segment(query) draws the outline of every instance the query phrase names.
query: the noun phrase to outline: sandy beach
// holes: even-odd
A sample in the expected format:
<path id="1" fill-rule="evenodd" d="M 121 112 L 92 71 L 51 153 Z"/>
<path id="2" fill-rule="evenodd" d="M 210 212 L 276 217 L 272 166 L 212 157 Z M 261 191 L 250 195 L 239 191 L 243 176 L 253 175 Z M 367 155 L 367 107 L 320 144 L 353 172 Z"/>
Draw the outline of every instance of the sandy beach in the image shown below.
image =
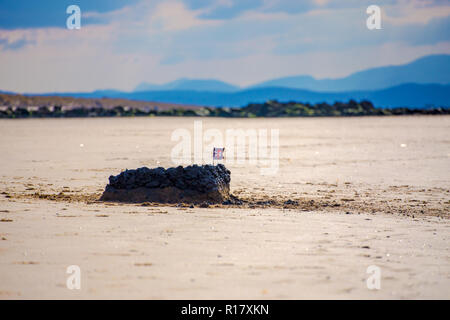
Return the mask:
<path id="1" fill-rule="evenodd" d="M 450 116 L 399 116 L 393 117 L 256 119 L 176 118 L 117 118 L 0 120 L 0 299 L 94 299 L 98 298 L 183 299 L 450 299 L 450 138 Z M 274 176 L 262 176 L 258 165 L 242 164 L 226 165 L 231 171 L 231 193 L 254 203 L 272 199 L 281 205 L 221 206 L 205 208 L 162 205 L 103 203 L 97 201 L 110 177 L 127 168 L 173 166 L 170 155 L 175 142 L 171 141 L 171 133 L 180 127 L 193 131 L 194 120 L 202 120 L 204 129 L 280 129 L 279 171 Z M 67 269 L 72 264 L 81 268 L 81 290 L 70 290 L 66 287 Z M 368 266 L 378 266 L 381 271 L 381 289 L 372 291 L 366 285 Z M 296 206 L 282 205 L 290 200 L 298 202 Z"/>

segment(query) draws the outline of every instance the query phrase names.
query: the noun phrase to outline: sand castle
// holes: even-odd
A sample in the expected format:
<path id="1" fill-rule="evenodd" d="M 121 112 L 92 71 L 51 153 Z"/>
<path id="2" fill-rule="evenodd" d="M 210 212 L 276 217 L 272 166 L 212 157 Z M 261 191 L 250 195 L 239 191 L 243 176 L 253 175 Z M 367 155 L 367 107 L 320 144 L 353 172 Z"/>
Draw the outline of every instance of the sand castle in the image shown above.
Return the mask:
<path id="1" fill-rule="evenodd" d="M 145 167 L 133 170 L 125 170 L 118 175 L 109 177 L 109 183 L 100 199 L 102 201 L 134 202 L 183 203 L 190 203 L 195 204 L 207 202 L 208 203 L 221 203 L 230 199 L 230 195 L 229 191 L 230 177 L 231 172 L 222 164 L 214 165 L 194 165 L 185 167 L 179 166 L 178 167 L 165 169 L 161 167 L 152 169 Z"/>

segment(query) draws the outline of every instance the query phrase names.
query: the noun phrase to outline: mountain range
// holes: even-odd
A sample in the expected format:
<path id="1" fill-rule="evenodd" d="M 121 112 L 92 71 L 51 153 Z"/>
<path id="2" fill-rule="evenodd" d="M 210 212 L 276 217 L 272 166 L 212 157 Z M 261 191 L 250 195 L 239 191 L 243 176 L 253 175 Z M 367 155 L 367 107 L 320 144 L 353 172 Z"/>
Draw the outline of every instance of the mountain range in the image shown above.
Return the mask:
<path id="1" fill-rule="evenodd" d="M 183 78 L 175 81 L 164 84 L 158 85 L 159 84 L 142 83 L 137 86 L 134 91 L 138 92 L 147 91 L 165 91 L 169 90 L 188 91 L 202 91 L 225 92 L 231 92 L 238 91 L 240 88 L 236 86 L 226 83 L 222 81 L 211 79 L 189 79 Z"/>
<path id="2" fill-rule="evenodd" d="M 326 92 L 358 91 L 365 90 L 378 90 L 400 85 L 405 83 L 428 84 L 450 84 L 450 55 L 431 55 L 426 56 L 404 65 L 377 67 L 354 73 L 346 77 L 331 79 L 315 79 L 314 77 L 307 75 L 284 77 L 263 82 L 244 88 L 217 80 L 208 79 L 204 80 L 187 79 L 185 78 L 164 84 L 159 85 L 146 83 L 141 83 L 135 88 L 134 92 L 149 91 L 164 91 L 168 90 L 179 91 L 192 91 L 233 92 L 245 89 L 257 88 L 276 87 L 311 90 L 311 91 Z"/>
<path id="3" fill-rule="evenodd" d="M 378 107 L 400 107 L 425 108 L 433 106 L 438 107 L 450 107 L 450 55 L 429 55 L 403 65 L 373 68 L 354 73 L 346 77 L 334 79 L 318 79 L 305 75 L 281 78 L 267 81 L 243 88 L 222 81 L 211 79 L 181 79 L 164 84 L 157 84 L 141 83 L 131 92 L 126 92 L 114 90 L 101 90 L 88 93 L 50 93 L 45 95 L 52 95 L 94 98 L 106 97 L 172 103 L 214 106 L 240 107 L 253 102 L 258 103 L 270 100 L 277 100 L 281 102 L 296 101 L 313 103 L 343 101 L 351 99 L 360 100 L 366 99 L 371 101 Z"/>
<path id="4" fill-rule="evenodd" d="M 385 89 L 407 83 L 424 84 L 450 84 L 450 55 L 429 55 L 404 65 L 378 67 L 354 73 L 346 77 L 335 79 L 316 79 L 310 76 L 302 76 L 286 77 L 268 81 L 258 84 L 252 87 L 279 87 L 305 89 L 315 91 L 337 92 L 348 91 L 375 90 Z"/>

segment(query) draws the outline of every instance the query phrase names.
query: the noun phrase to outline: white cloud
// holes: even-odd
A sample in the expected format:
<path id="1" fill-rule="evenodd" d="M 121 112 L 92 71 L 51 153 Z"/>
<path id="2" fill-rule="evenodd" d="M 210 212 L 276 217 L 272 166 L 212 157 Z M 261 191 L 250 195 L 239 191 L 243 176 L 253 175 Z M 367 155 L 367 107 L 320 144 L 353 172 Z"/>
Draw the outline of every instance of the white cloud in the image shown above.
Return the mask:
<path id="1" fill-rule="evenodd" d="M 195 11 L 191 10 L 188 10 L 183 3 L 170 1 L 171 2 L 164 2 L 158 5 L 155 11 L 151 14 L 150 21 L 153 26 L 162 26 L 161 31 L 176 31 L 185 30 L 194 27 L 216 25 L 220 23 L 220 21 L 204 20 L 197 17 L 204 11 L 200 10 Z"/>
<path id="2" fill-rule="evenodd" d="M 320 6 L 323 6 L 329 3 L 331 1 L 329 0 L 314 0 L 314 3 Z"/>
<path id="3" fill-rule="evenodd" d="M 395 26 L 419 24 L 425 25 L 434 19 L 449 17 L 450 15 L 450 7 L 449 3 L 436 4 L 434 1 L 412 0 L 401 0 L 394 5 L 381 6 L 383 14 L 383 20 Z"/>

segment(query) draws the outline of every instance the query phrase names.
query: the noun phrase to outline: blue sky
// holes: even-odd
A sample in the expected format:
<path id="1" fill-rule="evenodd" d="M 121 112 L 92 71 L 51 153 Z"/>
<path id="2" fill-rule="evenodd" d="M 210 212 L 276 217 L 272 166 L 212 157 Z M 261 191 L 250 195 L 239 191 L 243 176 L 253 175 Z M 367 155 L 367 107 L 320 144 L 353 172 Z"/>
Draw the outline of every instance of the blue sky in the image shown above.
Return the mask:
<path id="1" fill-rule="evenodd" d="M 311 75 L 318 78 L 339 77 L 371 67 L 405 63 L 425 55 L 439 53 L 450 53 L 450 1 L 408 0 L 367 1 L 363 0 L 198 0 L 90 0 L 74 1 L 58 0 L 50 1 L 0 0 L 0 90 L 23 92 L 87 91 L 110 88 L 130 91 L 141 82 L 162 83 L 180 78 L 213 78 L 244 86 L 278 77 L 296 75 Z M 376 3 L 382 10 L 382 30 L 368 30 L 366 26 L 366 7 Z M 66 7 L 72 4 L 79 5 L 82 13 L 81 30 L 66 30 Z"/>

